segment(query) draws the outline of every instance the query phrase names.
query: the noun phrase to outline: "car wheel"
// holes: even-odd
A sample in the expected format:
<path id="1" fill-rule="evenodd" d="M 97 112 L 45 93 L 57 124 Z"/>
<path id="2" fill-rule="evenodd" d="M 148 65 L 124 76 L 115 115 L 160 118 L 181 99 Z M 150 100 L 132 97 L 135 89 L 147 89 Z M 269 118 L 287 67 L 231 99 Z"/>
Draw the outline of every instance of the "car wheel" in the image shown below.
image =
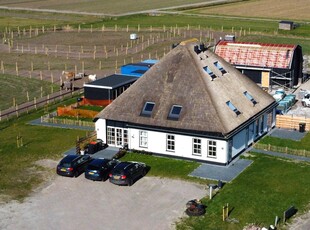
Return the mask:
<path id="1" fill-rule="evenodd" d="M 79 176 L 79 172 L 77 170 L 74 174 L 75 177 L 78 177 Z"/>
<path id="2" fill-rule="evenodd" d="M 131 177 L 128 181 L 128 186 L 132 186 L 133 182 L 133 179 Z"/>
<path id="3" fill-rule="evenodd" d="M 147 172 L 146 173 L 146 169 L 143 169 L 142 173 L 142 177 L 144 177 L 145 176 Z"/>

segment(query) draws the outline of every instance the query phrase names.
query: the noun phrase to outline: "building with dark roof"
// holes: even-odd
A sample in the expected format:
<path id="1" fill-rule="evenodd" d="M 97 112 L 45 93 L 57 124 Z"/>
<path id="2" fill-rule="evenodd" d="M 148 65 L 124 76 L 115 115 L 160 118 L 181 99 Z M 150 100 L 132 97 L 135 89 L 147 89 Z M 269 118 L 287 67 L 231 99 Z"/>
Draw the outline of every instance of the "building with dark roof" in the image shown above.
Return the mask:
<path id="1" fill-rule="evenodd" d="M 301 81 L 303 76 L 302 71 L 303 65 L 302 50 L 299 45 L 271 44 L 267 44 L 254 42 L 238 42 L 220 41 L 216 46 L 215 53 L 237 68 L 241 72 L 251 78 L 255 82 L 264 88 L 268 88 L 274 85 L 279 85 L 285 87 L 291 88 L 297 85 Z"/>
<path id="2" fill-rule="evenodd" d="M 86 84 L 84 84 L 84 99 L 83 99 L 85 104 L 97 105 L 104 106 L 109 104 L 116 98 L 120 95 L 138 79 L 138 77 L 134 76 L 130 76 L 119 74 L 114 74 L 109 76 L 108 76 Z"/>
<path id="3" fill-rule="evenodd" d="M 226 165 L 256 140 L 270 130 L 275 124 L 275 108 L 277 104 L 271 95 L 265 92 L 250 79 L 242 74 L 226 61 L 203 46 L 193 42 L 189 43 L 183 42 L 171 51 L 142 76 L 135 83 L 103 110 L 99 113 L 95 120 L 96 124 L 97 137 L 103 140 L 111 146 L 120 147 L 127 144 L 129 149 L 150 152 L 155 154 Z"/>

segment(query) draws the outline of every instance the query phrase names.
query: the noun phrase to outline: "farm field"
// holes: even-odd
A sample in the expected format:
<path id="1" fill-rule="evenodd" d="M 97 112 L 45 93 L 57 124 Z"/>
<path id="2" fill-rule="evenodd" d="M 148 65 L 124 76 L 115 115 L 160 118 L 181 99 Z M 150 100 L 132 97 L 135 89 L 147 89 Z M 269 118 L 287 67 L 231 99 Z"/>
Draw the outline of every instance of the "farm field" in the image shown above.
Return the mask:
<path id="1" fill-rule="evenodd" d="M 306 21 L 310 20 L 309 12 L 310 10 L 309 0 L 297 0 L 293 1 L 289 0 L 272 0 L 274 1 L 266 0 L 257 0 L 255 1 L 243 1 L 235 3 L 228 4 L 201 8 L 188 11 L 192 13 L 207 14 L 232 16 L 249 17 L 257 18 L 280 19 Z"/>
<path id="2" fill-rule="evenodd" d="M 62 1 L 58 0 L 54 1 L 52 0 L 42 1 L 38 1 L 8 0 L 4 0 L 6 1 L 1 1 L 0 5 L 4 6 L 15 7 L 33 8 L 40 9 L 65 10 L 69 11 L 90 12 L 94 13 L 113 14 L 119 14 L 139 11 L 143 11 L 155 9 L 168 7 L 172 7 L 189 4 L 198 3 L 206 3 L 212 1 L 210 0 L 205 1 L 201 0 L 179 0 L 169 1 L 159 0 L 155 1 L 147 0 L 129 0 L 125 1 L 117 0 L 111 1 L 93 0 L 89 1 L 81 0 L 68 0 Z"/>

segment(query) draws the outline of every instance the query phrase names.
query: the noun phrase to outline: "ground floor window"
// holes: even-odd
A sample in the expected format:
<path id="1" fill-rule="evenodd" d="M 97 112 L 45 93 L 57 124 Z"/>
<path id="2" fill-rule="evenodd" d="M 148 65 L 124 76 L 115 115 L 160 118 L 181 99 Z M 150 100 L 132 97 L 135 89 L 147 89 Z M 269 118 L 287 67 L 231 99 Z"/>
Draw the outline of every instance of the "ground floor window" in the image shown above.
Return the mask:
<path id="1" fill-rule="evenodd" d="M 166 146 L 167 151 L 175 151 L 175 136 L 173 135 L 167 135 Z"/>
<path id="2" fill-rule="evenodd" d="M 193 155 L 200 156 L 201 156 L 201 139 L 194 138 L 193 141 Z"/>
<path id="3" fill-rule="evenodd" d="M 148 146 L 148 136 L 147 131 L 139 131 L 139 146 L 142 147 L 147 148 Z"/>
<path id="4" fill-rule="evenodd" d="M 211 157 L 216 158 L 216 149 L 217 151 L 216 141 L 210 141 L 212 140 L 208 141 L 208 157 Z"/>
<path id="5" fill-rule="evenodd" d="M 107 127 L 107 144 L 114 145 L 115 145 L 115 129 L 111 127 Z"/>
<path id="6" fill-rule="evenodd" d="M 123 142 L 124 140 L 124 144 L 128 144 L 128 130 L 126 129 L 123 130 L 124 134 L 123 132 L 124 137 Z"/>
<path id="7" fill-rule="evenodd" d="M 120 147 L 125 145 L 123 144 L 128 144 L 128 131 L 127 129 L 111 127 L 107 127 L 107 144 L 115 146 L 119 146 Z"/>

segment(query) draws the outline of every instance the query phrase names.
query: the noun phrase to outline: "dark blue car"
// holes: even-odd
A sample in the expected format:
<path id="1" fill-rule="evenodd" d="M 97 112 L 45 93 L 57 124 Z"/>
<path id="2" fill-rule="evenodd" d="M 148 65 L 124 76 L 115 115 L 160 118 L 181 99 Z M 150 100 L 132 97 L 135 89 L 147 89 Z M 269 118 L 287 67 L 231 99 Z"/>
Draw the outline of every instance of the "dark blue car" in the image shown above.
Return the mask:
<path id="1" fill-rule="evenodd" d="M 77 177 L 82 173 L 84 172 L 88 165 L 92 160 L 92 158 L 88 155 L 67 155 L 61 160 L 57 166 L 57 167 L 56 171 L 58 175 L 72 177 Z"/>
<path id="2" fill-rule="evenodd" d="M 104 159 L 94 159 L 87 167 L 85 171 L 85 178 L 96 181 L 103 181 L 107 180 L 111 171 L 119 162 L 119 161 L 112 159 L 114 160 Z"/>

